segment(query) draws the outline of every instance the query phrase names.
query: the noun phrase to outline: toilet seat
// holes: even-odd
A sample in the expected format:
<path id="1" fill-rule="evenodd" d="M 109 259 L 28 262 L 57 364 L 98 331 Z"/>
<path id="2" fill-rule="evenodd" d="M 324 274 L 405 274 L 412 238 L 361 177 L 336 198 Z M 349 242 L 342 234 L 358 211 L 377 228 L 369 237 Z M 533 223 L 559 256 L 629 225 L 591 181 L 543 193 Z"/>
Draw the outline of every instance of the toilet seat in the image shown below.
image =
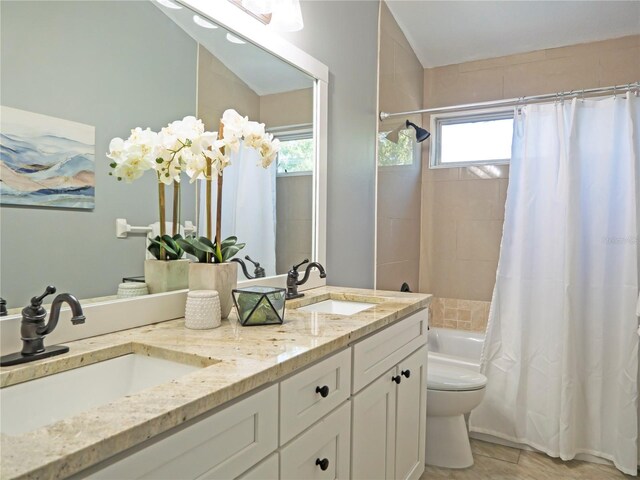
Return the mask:
<path id="1" fill-rule="evenodd" d="M 436 363 L 437 362 L 429 362 L 427 370 L 427 390 L 452 391 L 470 391 L 482 389 L 486 386 L 487 379 L 484 375 L 469 369 Z"/>

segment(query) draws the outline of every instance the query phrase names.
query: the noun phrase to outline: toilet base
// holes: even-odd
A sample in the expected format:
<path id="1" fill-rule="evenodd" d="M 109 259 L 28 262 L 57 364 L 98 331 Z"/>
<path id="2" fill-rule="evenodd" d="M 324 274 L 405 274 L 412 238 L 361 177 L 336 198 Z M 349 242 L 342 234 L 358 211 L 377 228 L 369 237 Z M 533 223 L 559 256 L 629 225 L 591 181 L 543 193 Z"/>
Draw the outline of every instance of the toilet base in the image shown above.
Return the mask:
<path id="1" fill-rule="evenodd" d="M 455 468 L 459 469 L 471 467 L 474 464 L 467 430 L 463 414 L 449 416 L 437 416 L 427 417 L 427 427 L 425 463 L 429 465 L 448 468 Z"/>

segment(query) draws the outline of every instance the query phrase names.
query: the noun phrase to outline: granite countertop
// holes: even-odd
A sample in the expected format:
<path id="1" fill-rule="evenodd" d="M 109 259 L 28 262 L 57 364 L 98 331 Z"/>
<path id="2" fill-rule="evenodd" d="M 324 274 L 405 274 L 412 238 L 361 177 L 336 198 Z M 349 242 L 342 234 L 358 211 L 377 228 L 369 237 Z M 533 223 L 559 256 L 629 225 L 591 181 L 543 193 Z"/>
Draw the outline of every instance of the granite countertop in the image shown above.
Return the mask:
<path id="1" fill-rule="evenodd" d="M 211 330 L 189 330 L 184 327 L 184 318 L 66 343 L 71 348 L 69 353 L 24 365 L 0 368 L 0 388 L 130 353 L 139 353 L 204 367 L 177 379 L 133 394 L 30 432 L 14 436 L 0 434 L 0 477 L 4 479 L 15 478 L 44 479 L 65 478 L 255 389 L 273 382 L 366 336 L 429 304 L 431 295 L 332 287 L 323 287 L 305 291 L 305 297 L 287 302 L 284 325 L 243 327 L 232 319 L 223 321 L 221 327 Z M 350 316 L 301 312 L 295 308 L 329 298 L 375 303 L 373 307 Z"/>

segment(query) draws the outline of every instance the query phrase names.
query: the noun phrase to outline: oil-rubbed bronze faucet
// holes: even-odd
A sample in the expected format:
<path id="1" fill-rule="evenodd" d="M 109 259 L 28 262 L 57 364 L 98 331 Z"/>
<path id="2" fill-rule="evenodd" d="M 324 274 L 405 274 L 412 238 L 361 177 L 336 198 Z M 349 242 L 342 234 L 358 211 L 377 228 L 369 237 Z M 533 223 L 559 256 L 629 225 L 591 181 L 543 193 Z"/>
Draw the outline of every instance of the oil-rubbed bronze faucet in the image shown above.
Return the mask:
<path id="1" fill-rule="evenodd" d="M 57 326 L 62 303 L 66 303 L 70 306 L 72 313 L 71 322 L 75 325 L 85 323 L 85 317 L 80 303 L 76 297 L 67 293 L 59 294 L 52 302 L 49 320 L 45 325 L 46 311 L 42 306 L 43 299 L 48 295 L 56 292 L 56 288 L 49 285 L 41 296 L 32 298 L 30 304 L 22 310 L 21 335 L 23 346 L 22 351 L 0 357 L 0 366 L 6 366 L 15 365 L 53 356 L 68 352 L 69 348 L 61 345 L 45 348 L 44 343 L 44 337 L 52 332 Z"/>
<path id="2" fill-rule="evenodd" d="M 310 261 L 306 259 L 298 265 L 294 265 L 291 270 L 289 270 L 287 277 L 287 286 L 286 299 L 293 299 L 302 297 L 305 294 L 297 292 L 297 287 L 305 283 L 309 278 L 311 271 L 314 267 L 318 269 L 320 273 L 320 278 L 326 278 L 326 273 L 324 268 L 319 262 L 311 262 L 307 267 L 302 280 L 298 280 L 299 276 L 298 268 Z"/>
<path id="3" fill-rule="evenodd" d="M 248 271 L 247 266 L 243 260 L 239 258 L 234 258 L 230 260 L 239 263 L 245 276 L 247 279 L 264 278 L 266 274 L 265 269 L 261 267 L 260 263 L 253 260 L 246 254 L 245 259 L 252 263 L 255 267 L 253 276 L 250 275 Z"/>

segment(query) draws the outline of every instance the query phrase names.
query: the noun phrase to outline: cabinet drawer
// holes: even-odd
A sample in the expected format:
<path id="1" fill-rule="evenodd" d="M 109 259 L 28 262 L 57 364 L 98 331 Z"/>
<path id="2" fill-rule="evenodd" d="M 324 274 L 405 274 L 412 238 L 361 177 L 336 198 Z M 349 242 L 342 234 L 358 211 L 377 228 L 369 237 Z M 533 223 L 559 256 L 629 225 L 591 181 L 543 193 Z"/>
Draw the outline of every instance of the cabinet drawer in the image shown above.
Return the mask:
<path id="1" fill-rule="evenodd" d="M 279 480 L 279 457 L 278 453 L 274 453 L 252 469 L 237 478 L 237 480 Z"/>
<path id="2" fill-rule="evenodd" d="M 319 480 L 348 479 L 350 467 L 350 402 L 347 401 L 335 411 L 312 427 L 281 450 L 280 456 L 281 464 L 280 472 L 282 480 Z"/>
<path id="3" fill-rule="evenodd" d="M 422 309 L 378 333 L 354 345 L 353 350 L 353 393 L 357 392 L 394 366 L 418 348 L 427 343 L 428 313 L 427 309 Z"/>
<path id="4" fill-rule="evenodd" d="M 343 402 L 349 397 L 351 380 L 351 350 L 346 349 L 291 377 L 280 383 L 280 444 L 283 445 L 317 421 Z"/>
<path id="5" fill-rule="evenodd" d="M 154 442 L 132 453 L 125 452 L 112 461 L 108 460 L 93 471 L 84 473 L 81 478 L 123 479 L 221 479 L 234 478 L 246 471 L 249 466 L 254 465 L 277 448 L 277 421 L 278 395 L 277 384 L 216 413 L 199 417 L 185 427 L 179 427 L 163 435 L 162 439 Z"/>

